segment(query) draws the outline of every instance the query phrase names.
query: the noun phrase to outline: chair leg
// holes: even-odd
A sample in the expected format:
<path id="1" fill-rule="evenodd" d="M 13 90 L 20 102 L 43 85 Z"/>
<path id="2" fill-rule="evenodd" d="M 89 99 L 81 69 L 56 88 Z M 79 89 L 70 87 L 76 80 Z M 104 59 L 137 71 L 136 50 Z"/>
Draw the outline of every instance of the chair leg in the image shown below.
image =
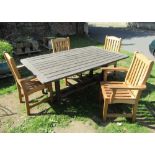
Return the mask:
<path id="1" fill-rule="evenodd" d="M 82 73 L 80 73 L 76 76 L 80 77 L 78 78 L 81 79 L 83 78 Z"/>
<path id="2" fill-rule="evenodd" d="M 137 103 L 133 105 L 132 106 L 132 122 L 135 122 L 136 118 L 136 114 L 138 105 Z"/>
<path id="3" fill-rule="evenodd" d="M 103 120 L 106 121 L 108 108 L 108 100 L 106 99 L 104 99 L 103 114 Z"/>
<path id="4" fill-rule="evenodd" d="M 17 83 L 17 86 L 19 98 L 20 103 L 24 102 L 22 100 L 22 95 L 21 88 Z"/>
<path id="5" fill-rule="evenodd" d="M 103 98 L 102 91 L 100 89 L 99 96 L 99 104 L 100 116 L 103 117 Z"/>
<path id="6" fill-rule="evenodd" d="M 115 62 L 114 65 L 114 67 L 117 67 L 117 62 Z"/>
<path id="7" fill-rule="evenodd" d="M 29 100 L 28 95 L 24 95 L 25 97 L 25 101 L 27 113 L 27 115 L 30 115 L 30 111 Z"/>
<path id="8" fill-rule="evenodd" d="M 44 95 L 49 93 L 48 92 L 46 89 L 43 89 L 42 91 L 42 95 L 43 93 Z"/>
<path id="9" fill-rule="evenodd" d="M 107 81 L 108 74 L 105 70 L 103 73 L 104 79 L 104 81 Z"/>
<path id="10" fill-rule="evenodd" d="M 68 86 L 68 82 L 66 77 L 65 80 L 65 85 Z"/>
<path id="11" fill-rule="evenodd" d="M 117 73 L 118 72 L 114 71 L 114 78 L 117 79 Z M 117 67 L 117 62 L 115 62 L 114 65 L 114 67 Z"/>
<path id="12" fill-rule="evenodd" d="M 102 92 L 100 88 L 99 95 L 99 104 L 103 103 L 102 102 L 102 98 L 103 100 L 102 96 Z"/>
<path id="13" fill-rule="evenodd" d="M 50 99 L 52 102 L 53 98 L 53 89 L 51 84 L 51 87 L 48 88 L 48 90 L 50 94 Z"/>
<path id="14" fill-rule="evenodd" d="M 94 70 L 92 68 L 89 73 L 89 77 L 93 77 L 93 74 Z"/>

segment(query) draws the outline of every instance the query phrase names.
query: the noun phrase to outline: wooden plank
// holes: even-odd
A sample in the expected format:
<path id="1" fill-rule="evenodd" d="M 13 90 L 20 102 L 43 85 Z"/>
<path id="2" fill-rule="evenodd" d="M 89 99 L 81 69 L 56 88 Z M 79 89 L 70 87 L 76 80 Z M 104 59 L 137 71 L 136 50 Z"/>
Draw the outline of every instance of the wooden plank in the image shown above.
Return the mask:
<path id="1" fill-rule="evenodd" d="M 101 61 L 106 64 L 107 64 L 107 62 L 111 62 L 112 62 L 111 58 L 113 57 L 111 57 L 106 58 L 105 56 L 103 60 L 103 57 L 97 56 L 98 57 L 94 56 L 94 57 L 90 57 L 90 58 L 86 60 L 85 58 L 81 58 L 81 59 L 76 58 L 72 60 L 64 61 L 58 62 L 60 61 L 54 62 L 52 64 L 52 61 L 45 65 L 44 63 L 40 63 L 40 65 L 33 65 L 35 66 L 33 67 L 37 66 L 35 67 L 39 70 L 44 70 L 48 69 L 51 70 L 48 68 L 52 68 L 52 70 L 57 69 L 61 67 L 64 67 L 62 68 L 69 66 L 73 67 L 73 65 L 75 66 L 84 64 L 85 62 L 85 64 L 90 63 L 94 61 L 97 62 L 97 61 Z M 113 61 L 118 61 L 116 60 L 121 59 L 121 57 L 115 57 L 114 56 Z M 106 62 L 103 61 L 108 61 Z"/>
<path id="2" fill-rule="evenodd" d="M 38 64 L 32 63 L 32 64 L 36 65 L 38 69 L 44 68 L 44 67 L 46 68 L 48 66 L 53 67 L 59 65 L 63 65 L 64 63 L 67 64 L 65 63 L 70 64 L 74 64 L 78 62 L 82 62 L 80 61 L 84 62 L 91 61 L 97 61 L 93 59 L 102 59 L 103 61 L 103 57 L 99 55 L 95 56 L 97 55 L 92 55 L 88 54 L 90 55 L 85 55 L 78 57 L 77 56 L 73 57 L 72 58 L 68 57 L 64 59 L 59 60 L 55 61 L 57 60 L 53 61 L 54 60 L 48 60 L 48 62 L 43 63 L 45 62 L 36 63 Z M 104 56 L 105 59 L 110 59 L 113 57 L 111 56 Z M 61 62 L 61 63 L 59 62 L 60 60 Z M 116 57 L 115 58 L 116 60 Z"/>
<path id="3" fill-rule="evenodd" d="M 88 58 L 90 59 L 85 60 L 85 58 L 82 58 L 84 57 L 77 59 L 79 58 L 74 58 L 73 60 L 69 60 L 69 62 L 67 57 L 66 59 L 68 60 L 64 62 L 65 61 L 61 61 L 61 64 L 58 60 L 55 64 L 53 61 L 48 62 L 50 63 L 45 65 L 41 63 L 39 64 L 41 65 L 37 64 L 37 66 L 36 66 L 38 70 L 42 70 L 40 69 L 46 70 L 47 67 L 50 71 L 49 67 L 50 68 L 52 68 L 52 70 L 56 69 L 57 71 L 60 66 L 63 67 L 64 70 L 64 67 L 71 66 L 72 68 L 74 64 L 74 66 L 81 65 L 84 63 L 88 64 L 86 63 L 90 62 L 89 63 L 93 61 L 95 61 L 95 62 L 100 60 L 103 61 L 103 57 L 99 56 L 95 57 L 97 56 L 93 56 L 93 57 Z M 105 60 L 107 64 L 107 61 L 111 62 L 111 58 L 113 57 L 109 56 L 108 57 L 104 57 L 104 62 Z M 114 57 L 113 60 L 114 61 L 120 59 L 119 55 L 118 57 Z"/>
<path id="4" fill-rule="evenodd" d="M 60 70 L 63 70 L 69 68 L 73 68 L 77 66 L 82 67 L 80 66 L 84 66 L 88 64 L 92 65 L 91 64 L 93 63 L 98 64 L 100 64 L 100 62 L 104 64 L 106 64 L 112 61 L 108 58 L 105 58 L 104 61 L 102 57 L 98 57 L 100 58 L 91 58 L 87 60 L 84 60 L 86 61 L 80 59 L 75 61 L 75 60 L 68 62 L 63 62 L 59 63 L 61 62 L 54 64 L 56 63 L 50 64 L 49 64 L 45 66 L 39 67 L 41 66 L 36 66 L 37 70 L 44 73 L 45 72 L 51 71 L 52 69 L 52 72 Z M 117 58 L 119 59 L 114 58 L 113 61 L 114 62 L 121 58 Z"/>
<path id="5" fill-rule="evenodd" d="M 36 59 L 33 59 L 27 58 L 28 61 L 29 59 L 33 62 L 31 63 L 37 64 L 37 61 L 39 65 L 39 63 L 44 61 L 44 63 L 48 62 L 49 60 L 52 61 L 64 60 L 65 59 L 66 61 L 67 57 L 69 59 L 71 59 L 75 57 L 79 58 L 80 57 L 87 56 L 96 55 L 94 56 L 98 55 L 103 56 L 109 56 L 107 55 L 112 56 L 113 56 L 117 55 L 110 52 L 111 53 L 104 52 L 106 53 L 101 52 L 97 52 L 97 50 L 95 53 L 91 51 L 85 51 L 87 52 L 83 51 L 71 51 L 73 52 L 69 51 L 71 52 L 63 52 L 58 55 L 57 53 L 43 55 L 43 57 L 42 58 L 38 58 L 38 56 Z M 35 60 L 35 63 L 34 61 Z"/>
<path id="6" fill-rule="evenodd" d="M 66 56 L 69 57 L 71 55 L 77 55 L 75 54 L 80 55 L 84 55 L 82 54 L 86 53 L 90 54 L 90 51 L 92 55 L 94 52 L 97 56 L 97 54 L 101 54 L 104 55 L 105 53 L 106 52 L 107 55 L 108 54 L 115 55 L 116 53 L 107 52 L 105 50 L 97 48 L 91 47 L 91 46 L 88 48 L 89 47 L 79 48 L 68 50 L 71 52 L 66 51 L 58 52 L 59 53 L 54 53 L 42 55 L 36 57 L 35 55 L 35 57 L 27 58 L 27 60 L 31 60 L 33 63 L 35 59 L 35 64 L 37 60 L 38 61 L 40 62 L 41 60 L 44 61 L 43 59 L 46 59 L 47 60 L 53 57 L 55 61 L 58 57 L 59 61 L 61 58 L 62 57 Z M 94 51 L 95 49 L 95 53 Z M 120 55 L 122 55 L 121 53 Z"/>
<path id="7" fill-rule="evenodd" d="M 100 62 L 100 66 L 98 63 L 97 65 L 93 63 L 90 65 L 90 64 L 87 66 L 86 66 L 79 68 L 79 66 L 73 68 L 65 69 L 65 68 L 59 72 L 54 72 L 57 74 L 52 73 L 54 74 L 51 73 L 50 75 L 51 75 L 49 78 L 47 73 L 46 75 L 44 74 L 38 75 L 38 78 L 39 76 L 41 82 L 43 82 L 46 78 L 46 82 L 50 81 L 49 80 L 53 81 L 57 79 L 59 79 L 73 75 L 79 73 L 89 70 L 95 68 L 93 69 L 100 67 L 104 65 L 104 63 L 102 62 Z"/>
<path id="8" fill-rule="evenodd" d="M 98 63 L 99 65 L 100 62 L 105 63 L 110 62 L 112 61 L 108 59 L 110 58 L 108 58 L 103 61 L 103 58 L 101 57 L 97 57 L 99 58 L 92 58 L 85 61 L 83 60 L 79 61 L 81 60 L 74 61 L 76 60 L 69 62 L 62 63 L 60 64 L 59 62 L 59 65 L 53 65 L 55 66 L 51 65 L 53 64 L 45 66 L 41 68 L 42 67 L 37 67 L 38 71 L 45 73 L 45 72 L 52 71 L 52 72 L 62 70 L 70 68 L 75 68 L 73 67 L 80 66 L 78 67 L 84 66 L 88 64 L 96 63 L 96 64 Z M 116 59 L 117 58 L 113 59 L 115 61 Z"/>
<path id="9" fill-rule="evenodd" d="M 107 117 L 111 118 L 115 117 L 113 118 L 118 117 L 124 117 L 131 118 L 132 117 L 132 113 L 122 114 L 115 113 L 111 114 L 107 114 Z"/>
<path id="10" fill-rule="evenodd" d="M 46 75 L 50 74 L 55 75 L 54 73 L 58 74 L 60 72 L 62 73 L 76 70 L 80 70 L 80 68 L 82 72 L 83 69 L 87 70 L 87 69 L 89 70 L 90 68 L 94 68 L 94 66 L 98 67 L 103 65 L 101 64 L 106 64 L 106 62 L 101 61 L 103 60 L 98 60 L 98 62 L 94 61 L 96 62 L 92 62 L 90 61 L 87 63 L 83 63 L 79 64 L 81 63 L 76 64 L 73 66 L 69 65 L 65 65 L 64 69 L 62 65 L 60 68 L 58 67 L 53 68 L 48 70 L 49 69 L 45 70 L 42 70 L 44 71 L 40 73 L 43 73 L 45 75 Z M 109 62 L 109 61 L 110 60 L 106 61 Z M 47 71 L 49 72 L 46 72 Z"/>
<path id="11" fill-rule="evenodd" d="M 87 47 L 72 49 L 68 51 L 64 51 L 56 53 L 42 55 L 29 58 L 23 59 L 21 61 L 27 68 L 33 72 L 33 74 L 37 76 L 39 80 L 43 83 L 51 81 L 59 80 L 59 79 L 73 75 L 79 73 L 92 69 L 97 68 L 106 64 L 120 60 L 126 58 L 127 56 L 125 55 L 112 52 L 106 52 L 105 50 L 92 46 Z"/>

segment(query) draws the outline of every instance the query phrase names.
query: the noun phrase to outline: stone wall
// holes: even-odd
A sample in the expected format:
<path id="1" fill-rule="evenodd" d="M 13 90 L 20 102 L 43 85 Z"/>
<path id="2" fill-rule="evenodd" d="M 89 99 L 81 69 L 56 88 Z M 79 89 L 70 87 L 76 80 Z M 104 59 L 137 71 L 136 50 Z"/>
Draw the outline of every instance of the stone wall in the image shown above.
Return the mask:
<path id="1" fill-rule="evenodd" d="M 48 36 L 54 36 L 58 35 L 61 36 L 65 36 L 79 34 L 83 34 L 84 32 L 84 23 L 68 22 L 50 22 L 46 23 L 42 22 L 17 22 L 15 23 L 0 23 L 0 37 L 4 39 L 12 40 L 17 38 L 18 37 L 28 37 L 26 36 L 37 38 L 37 39 L 40 38 Z"/>

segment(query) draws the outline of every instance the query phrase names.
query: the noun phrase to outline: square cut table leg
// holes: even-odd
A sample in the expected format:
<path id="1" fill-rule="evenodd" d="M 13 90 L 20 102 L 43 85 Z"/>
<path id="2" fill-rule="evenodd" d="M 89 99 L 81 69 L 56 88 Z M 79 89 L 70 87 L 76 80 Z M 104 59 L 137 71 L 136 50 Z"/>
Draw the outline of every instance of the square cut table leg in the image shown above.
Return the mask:
<path id="1" fill-rule="evenodd" d="M 91 69 L 89 73 L 89 77 L 93 77 L 93 69 Z"/>
<path id="2" fill-rule="evenodd" d="M 56 82 L 55 80 L 55 86 L 56 96 L 56 100 L 59 104 L 61 102 L 61 98 L 60 85 L 60 81 L 58 79 Z"/>

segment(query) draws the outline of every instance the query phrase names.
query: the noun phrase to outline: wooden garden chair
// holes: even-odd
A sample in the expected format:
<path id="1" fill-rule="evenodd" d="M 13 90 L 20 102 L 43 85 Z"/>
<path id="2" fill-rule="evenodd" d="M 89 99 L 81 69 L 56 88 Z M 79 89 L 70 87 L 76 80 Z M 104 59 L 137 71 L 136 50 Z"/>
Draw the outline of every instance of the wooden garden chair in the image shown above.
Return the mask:
<path id="1" fill-rule="evenodd" d="M 40 91 L 46 89 L 50 92 L 50 98 L 52 98 L 52 85 L 51 83 L 43 84 L 39 81 L 38 80 L 36 77 L 32 77 L 22 78 L 19 72 L 17 67 L 16 66 L 14 59 L 7 53 L 4 53 L 4 56 L 13 75 L 16 82 L 17 87 L 19 96 L 20 103 L 24 102 L 23 101 L 23 96 L 25 99 L 27 114 L 28 115 L 30 115 L 30 109 L 34 107 L 35 106 L 36 106 L 42 102 L 39 102 L 32 105 L 30 105 L 29 96 L 34 93 L 38 91 Z"/>
<path id="2" fill-rule="evenodd" d="M 115 36 L 107 36 L 106 34 L 104 45 L 104 50 L 112 52 L 120 52 L 121 45 L 122 41 L 122 39 Z M 107 66 L 113 65 L 115 68 L 117 66 L 117 62 L 113 63 L 112 63 Z M 113 71 L 109 71 L 107 74 L 111 72 Z"/>
<path id="3" fill-rule="evenodd" d="M 56 52 L 58 52 L 70 50 L 70 38 L 68 37 L 64 38 L 58 38 L 52 39 L 52 46 L 54 54 Z M 67 79 L 69 78 L 73 78 L 73 76 L 71 77 L 65 78 L 65 84 L 68 85 L 69 84 Z M 79 74 L 80 78 L 82 75 L 83 74 Z"/>
<path id="4" fill-rule="evenodd" d="M 101 98 L 103 95 L 104 100 L 103 113 L 103 118 L 105 121 L 107 117 L 113 117 L 122 116 L 131 117 L 134 122 L 136 118 L 136 113 L 139 99 L 142 92 L 142 90 L 146 89 L 146 82 L 149 76 L 153 65 L 153 61 L 150 60 L 145 57 L 144 55 L 137 52 L 135 52 L 132 62 L 128 70 L 128 72 L 126 68 L 118 67 L 106 67 L 102 69 L 105 71 L 127 71 L 126 77 L 124 82 L 116 82 L 105 81 L 100 83 L 101 89 Z M 132 112 L 128 114 L 108 114 L 108 105 L 111 104 L 116 104 L 119 103 L 132 104 Z"/>
<path id="5" fill-rule="evenodd" d="M 67 38 L 58 38 L 52 39 L 52 45 L 53 51 L 54 53 L 68 50 L 70 49 L 70 41 L 69 37 L 65 37 Z M 68 83 L 67 78 L 65 78 L 65 83 L 67 86 Z"/>
<path id="6" fill-rule="evenodd" d="M 65 37 L 67 38 L 58 38 L 52 39 L 52 46 L 54 54 L 55 52 L 59 52 L 67 50 L 71 49 L 70 48 L 70 41 L 69 37 Z"/>
<path id="7" fill-rule="evenodd" d="M 104 48 L 105 50 L 113 52 L 120 52 L 121 45 L 122 41 L 122 39 L 115 36 L 107 36 L 105 37 Z"/>

